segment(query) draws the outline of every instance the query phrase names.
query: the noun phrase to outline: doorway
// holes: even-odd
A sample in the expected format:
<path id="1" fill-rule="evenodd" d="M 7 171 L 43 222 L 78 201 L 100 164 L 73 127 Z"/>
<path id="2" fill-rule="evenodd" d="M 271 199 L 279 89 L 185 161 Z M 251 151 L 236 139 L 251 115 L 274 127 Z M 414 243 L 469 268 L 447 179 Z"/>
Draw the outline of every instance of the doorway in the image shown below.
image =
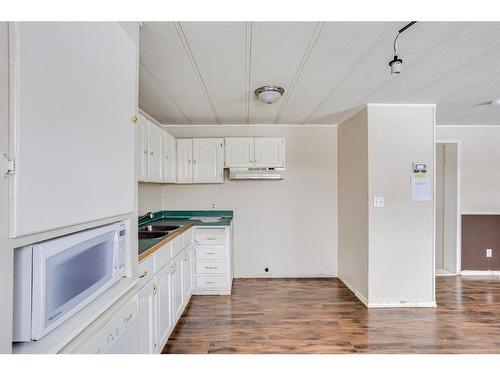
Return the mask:
<path id="1" fill-rule="evenodd" d="M 461 230 L 460 221 L 461 221 L 460 214 L 459 168 L 459 149 L 460 145 L 459 141 L 436 141 L 436 156 L 435 160 L 436 168 L 436 200 L 435 204 L 436 210 L 435 235 L 435 260 L 436 276 L 457 275 L 460 271 L 460 234 Z"/>

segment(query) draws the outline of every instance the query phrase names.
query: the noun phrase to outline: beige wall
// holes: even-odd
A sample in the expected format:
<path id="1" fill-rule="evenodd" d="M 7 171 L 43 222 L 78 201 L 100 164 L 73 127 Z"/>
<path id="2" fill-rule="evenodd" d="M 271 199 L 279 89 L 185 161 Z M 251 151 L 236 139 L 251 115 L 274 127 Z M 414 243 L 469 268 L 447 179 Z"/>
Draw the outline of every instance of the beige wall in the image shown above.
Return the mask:
<path id="1" fill-rule="evenodd" d="M 286 136 L 286 158 L 287 170 L 283 181 L 233 181 L 226 179 L 225 184 L 185 185 L 163 185 L 163 209 L 211 209 L 211 202 L 215 203 L 217 209 L 233 209 L 234 213 L 235 277 L 270 276 L 335 276 L 337 272 L 337 161 L 337 129 L 333 126 L 227 126 L 221 125 L 213 126 L 204 125 L 200 126 L 167 127 L 167 131 L 176 137 Z M 270 274 L 263 272 L 266 266 L 270 266 Z"/>
<path id="2" fill-rule="evenodd" d="M 368 133 L 367 110 L 366 108 L 338 127 L 338 223 L 338 276 L 355 292 L 366 301 L 368 300 L 368 161 Z"/>
<path id="3" fill-rule="evenodd" d="M 436 140 L 460 140 L 460 165 L 461 213 L 500 213 L 500 126 L 489 126 L 473 125 L 471 126 L 436 126 Z"/>
<path id="4" fill-rule="evenodd" d="M 434 144 L 434 105 L 368 105 L 369 189 L 369 231 L 370 235 L 369 274 L 369 302 L 374 305 L 404 301 L 411 304 L 431 304 L 434 300 L 434 214 L 433 201 L 413 202 L 411 198 L 410 182 L 413 162 L 425 162 L 428 166 L 428 174 L 433 177 Z M 385 208 L 373 208 L 373 200 L 375 196 L 385 197 Z"/>
<path id="5" fill-rule="evenodd" d="M 138 183 L 138 210 L 139 216 L 144 214 L 150 211 L 153 212 L 160 210 L 162 207 L 162 189 L 163 185 L 154 183 Z"/>
<path id="6" fill-rule="evenodd" d="M 13 252 L 9 245 L 8 234 L 8 185 L 7 180 L 1 176 L 0 179 L 0 302 L 0 353 L 11 353 L 12 329 L 13 263 Z M 8 152 L 8 141 L 9 137 L 8 124 L 9 119 L 8 114 L 8 51 L 8 27 L 6 22 L 1 22 L 0 25 L 0 153 Z"/>

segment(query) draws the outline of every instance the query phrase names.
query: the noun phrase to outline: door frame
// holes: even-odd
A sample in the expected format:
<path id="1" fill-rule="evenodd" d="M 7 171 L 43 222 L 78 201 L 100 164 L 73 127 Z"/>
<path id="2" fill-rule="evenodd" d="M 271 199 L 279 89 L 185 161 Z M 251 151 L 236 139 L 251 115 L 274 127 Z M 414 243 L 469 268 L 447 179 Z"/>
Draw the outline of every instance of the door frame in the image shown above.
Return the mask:
<path id="1" fill-rule="evenodd" d="M 461 273 L 461 236 L 462 231 L 461 224 L 461 214 L 462 216 L 461 207 L 461 155 L 462 141 L 459 139 L 435 139 L 435 150 L 438 144 L 455 144 L 457 148 L 457 200 L 456 204 L 457 209 L 456 216 L 456 261 L 455 270 L 454 270 L 457 275 Z M 436 210 L 436 203 L 434 207 L 435 212 Z M 436 217 L 436 211 L 434 216 Z"/>

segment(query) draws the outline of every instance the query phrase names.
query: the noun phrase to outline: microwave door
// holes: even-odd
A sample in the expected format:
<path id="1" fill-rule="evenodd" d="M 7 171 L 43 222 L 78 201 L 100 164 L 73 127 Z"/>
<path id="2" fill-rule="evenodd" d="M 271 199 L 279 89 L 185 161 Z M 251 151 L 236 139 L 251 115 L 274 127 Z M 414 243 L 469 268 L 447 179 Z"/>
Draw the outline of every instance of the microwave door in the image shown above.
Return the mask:
<path id="1" fill-rule="evenodd" d="M 61 324 L 117 281 L 115 266 L 117 241 L 115 228 L 107 228 L 106 232 L 102 230 L 89 231 L 92 233 L 82 233 L 83 236 L 69 236 L 35 245 L 33 249 L 33 295 L 32 318 L 32 339 L 38 340 Z"/>

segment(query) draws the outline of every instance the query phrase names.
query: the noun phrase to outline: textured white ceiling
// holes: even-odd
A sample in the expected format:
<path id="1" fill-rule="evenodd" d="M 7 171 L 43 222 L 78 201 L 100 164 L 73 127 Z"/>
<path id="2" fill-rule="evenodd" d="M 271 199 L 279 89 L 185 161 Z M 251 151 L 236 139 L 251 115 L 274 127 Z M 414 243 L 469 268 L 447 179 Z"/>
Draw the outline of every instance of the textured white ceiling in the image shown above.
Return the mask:
<path id="1" fill-rule="evenodd" d="M 437 103 L 437 124 L 500 124 L 500 106 L 477 106 L 482 102 L 500 98 L 500 22 L 418 22 L 399 37 L 400 55 L 404 62 L 401 75 L 390 76 L 388 63 L 392 56 L 392 44 L 397 32 L 407 22 L 145 22 L 141 28 L 140 47 L 140 81 L 139 100 L 141 108 L 165 124 L 327 124 L 338 123 L 362 103 Z M 253 90 L 262 85 L 278 85 L 285 88 L 285 94 L 277 103 L 269 105 L 258 102 Z"/>

